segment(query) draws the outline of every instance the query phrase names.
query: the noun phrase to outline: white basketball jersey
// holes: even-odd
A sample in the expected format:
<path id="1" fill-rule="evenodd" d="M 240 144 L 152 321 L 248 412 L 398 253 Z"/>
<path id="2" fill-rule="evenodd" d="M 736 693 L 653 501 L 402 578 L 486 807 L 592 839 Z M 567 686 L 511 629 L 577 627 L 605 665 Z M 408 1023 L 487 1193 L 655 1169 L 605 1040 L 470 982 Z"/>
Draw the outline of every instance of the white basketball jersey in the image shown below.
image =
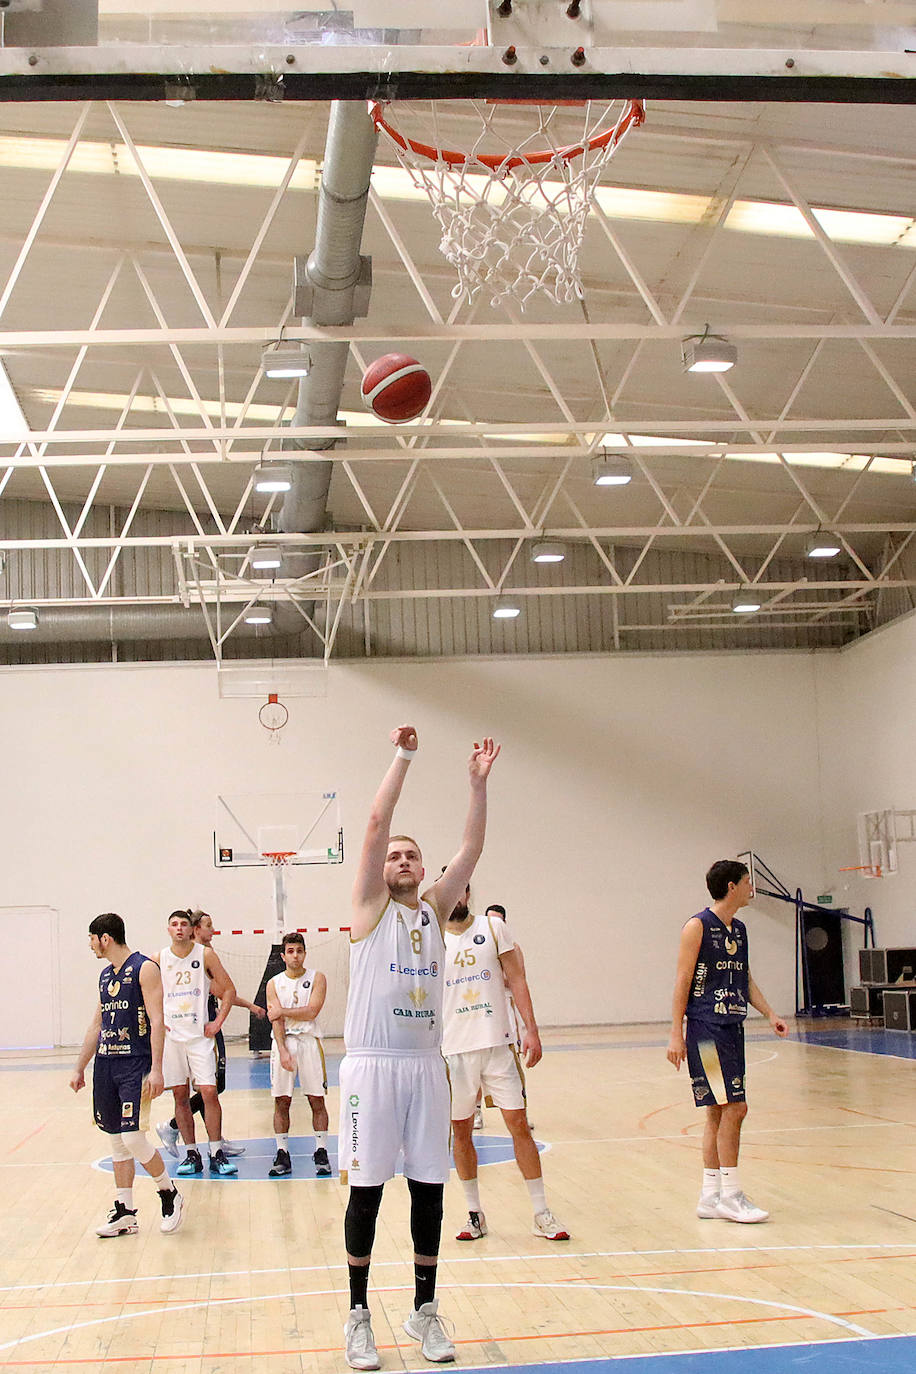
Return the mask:
<path id="1" fill-rule="evenodd" d="M 270 981 L 282 1008 L 299 1008 L 307 1006 L 310 999 L 317 971 L 306 968 L 300 978 L 291 978 L 285 971 L 274 976 Z M 317 1018 L 313 1020 L 289 1019 L 284 1020 L 285 1034 L 287 1038 L 291 1036 L 309 1035 L 320 1038 L 322 1033 Z"/>
<path id="2" fill-rule="evenodd" d="M 447 925 L 445 936 L 445 968 L 443 1054 L 449 1055 L 514 1043 L 515 1039 L 514 1027 L 510 1023 L 500 955 L 514 948 L 514 939 L 502 920 L 491 921 L 485 916 L 476 916 L 465 930 L 455 934 Z"/>
<path id="3" fill-rule="evenodd" d="M 412 1054 L 441 1048 L 443 939 L 433 907 L 421 901 L 417 910 L 390 899 L 377 926 L 364 939 L 350 942 L 350 978 L 344 1032 L 347 1053 L 379 1051 Z"/>
<path id="4" fill-rule="evenodd" d="M 205 950 L 196 943 L 186 957 L 178 958 L 168 946 L 160 952 L 160 966 L 162 978 L 164 1022 L 174 1040 L 188 1041 L 203 1036 L 207 1018 L 208 979 L 204 966 Z"/>

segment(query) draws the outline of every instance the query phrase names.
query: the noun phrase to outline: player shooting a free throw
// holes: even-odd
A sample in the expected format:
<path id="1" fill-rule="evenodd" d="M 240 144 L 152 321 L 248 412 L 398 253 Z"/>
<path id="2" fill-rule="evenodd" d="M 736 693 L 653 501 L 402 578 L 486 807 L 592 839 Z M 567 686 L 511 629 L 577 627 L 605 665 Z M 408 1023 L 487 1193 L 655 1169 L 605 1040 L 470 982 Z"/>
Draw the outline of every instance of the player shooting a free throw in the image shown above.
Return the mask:
<path id="1" fill-rule="evenodd" d="M 341 1119 L 339 1152 L 341 1179 L 351 1185 L 344 1227 L 352 1307 L 346 1326 L 346 1359 L 353 1369 L 379 1368 L 367 1302 L 369 1264 L 384 1184 L 394 1175 L 401 1150 L 410 1196 L 410 1225 L 414 1251 L 415 1298 L 403 1329 L 420 1344 L 423 1357 L 433 1362 L 453 1361 L 456 1351 L 438 1315 L 435 1291 L 445 1183 L 449 1173 L 450 1098 L 445 1063 L 441 1055 L 444 929 L 449 916 L 470 879 L 482 851 L 486 826 L 487 780 L 500 749 L 490 738 L 474 744 L 468 764 L 470 799 L 461 847 L 437 881 L 420 893 L 425 873 L 419 844 L 407 835 L 390 835 L 393 814 L 418 743 L 416 729 L 403 725 L 390 734 L 397 751 L 383 778 L 371 808 L 353 892 L 349 988 L 344 1035 L 347 1054 L 340 1068 Z"/>

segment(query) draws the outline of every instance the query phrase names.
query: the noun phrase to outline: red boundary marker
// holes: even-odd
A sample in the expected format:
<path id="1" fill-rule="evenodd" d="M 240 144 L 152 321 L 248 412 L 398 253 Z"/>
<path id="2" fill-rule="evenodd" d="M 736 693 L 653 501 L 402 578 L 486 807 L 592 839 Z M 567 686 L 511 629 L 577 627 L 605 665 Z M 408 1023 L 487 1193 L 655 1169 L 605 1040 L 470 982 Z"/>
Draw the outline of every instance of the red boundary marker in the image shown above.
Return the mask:
<path id="1" fill-rule="evenodd" d="M 304 927 L 296 928 L 297 933 L 343 933 L 350 933 L 352 927 L 342 926 L 337 928 L 327 927 L 304 928 Z M 239 929 L 232 929 L 225 932 L 219 929 L 214 929 L 214 935 L 219 936 L 223 934 L 238 935 L 263 935 L 267 931 L 262 928 L 255 928 L 250 931 Z"/>

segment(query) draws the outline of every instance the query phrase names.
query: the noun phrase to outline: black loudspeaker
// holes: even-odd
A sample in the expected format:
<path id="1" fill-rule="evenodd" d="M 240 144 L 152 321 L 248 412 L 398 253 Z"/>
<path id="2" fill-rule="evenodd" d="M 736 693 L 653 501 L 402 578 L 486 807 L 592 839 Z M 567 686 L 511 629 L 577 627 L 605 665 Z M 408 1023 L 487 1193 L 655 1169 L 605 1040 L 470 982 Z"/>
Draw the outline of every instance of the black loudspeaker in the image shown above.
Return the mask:
<path id="1" fill-rule="evenodd" d="M 841 918 L 834 912 L 819 911 L 802 913 L 801 938 L 803 942 L 803 968 L 805 972 L 805 1004 L 808 1009 L 823 1006 L 841 1006 L 846 1004 L 846 993 Z"/>

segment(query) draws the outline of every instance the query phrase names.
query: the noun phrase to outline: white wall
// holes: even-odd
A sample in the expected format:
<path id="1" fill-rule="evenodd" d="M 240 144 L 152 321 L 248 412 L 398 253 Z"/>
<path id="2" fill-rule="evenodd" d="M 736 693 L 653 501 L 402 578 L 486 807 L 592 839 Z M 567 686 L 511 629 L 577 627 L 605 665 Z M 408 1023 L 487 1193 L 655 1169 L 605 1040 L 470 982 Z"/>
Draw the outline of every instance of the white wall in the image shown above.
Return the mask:
<path id="1" fill-rule="evenodd" d="M 293 698 L 281 747 L 266 745 L 255 701 L 219 699 L 214 668 L 206 665 L 9 669 L 0 673 L 6 779 L 0 795 L 5 906 L 48 906 L 61 911 L 62 1029 L 65 1043 L 79 1039 L 89 1014 L 98 970 L 87 949 L 87 922 L 102 910 L 121 912 L 135 948 L 160 948 L 167 914 L 175 907 L 200 903 L 224 926 L 269 922 L 270 880 L 262 870 L 214 870 L 211 839 L 216 793 L 337 787 L 342 794 L 348 859 L 342 867 L 292 870 L 290 924 L 344 924 L 362 818 L 390 754 L 387 731 L 407 720 L 420 730 L 422 752 L 409 777 L 396 825 L 419 838 L 432 874 L 458 844 L 466 802 L 465 761 L 472 740 L 490 732 L 504 743 L 492 780 L 489 842 L 474 885 L 477 902 L 503 901 L 525 950 L 537 1010 L 544 1025 L 666 1019 L 676 943 L 682 921 L 705 904 L 703 874 L 710 861 L 753 847 L 793 886 L 821 882 L 814 657 L 803 655 L 725 655 L 333 665 L 326 698 Z M 776 1006 L 793 1010 L 793 911 L 766 902 L 749 913 L 754 974 Z"/>
<path id="2" fill-rule="evenodd" d="M 916 946 L 916 843 L 898 845 L 898 875 L 876 881 L 838 872 L 842 866 L 860 863 L 856 820 L 861 813 L 892 808 L 916 810 L 916 736 L 912 728 L 916 679 L 916 618 L 912 615 L 866 637 L 839 654 L 818 656 L 816 663 L 826 889 L 836 893 L 837 901 L 860 913 L 866 904 L 873 908 L 878 946 Z M 857 963 L 847 964 L 850 981 L 858 982 Z"/>

